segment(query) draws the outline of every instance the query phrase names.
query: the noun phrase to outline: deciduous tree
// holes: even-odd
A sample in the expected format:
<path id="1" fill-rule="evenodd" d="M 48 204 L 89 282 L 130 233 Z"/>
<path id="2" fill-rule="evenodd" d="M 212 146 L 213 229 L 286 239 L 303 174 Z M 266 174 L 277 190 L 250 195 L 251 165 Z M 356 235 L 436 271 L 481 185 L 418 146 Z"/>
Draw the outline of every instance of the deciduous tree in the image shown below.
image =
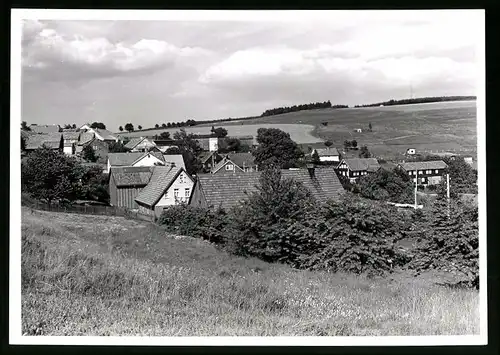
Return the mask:
<path id="1" fill-rule="evenodd" d="M 134 128 L 133 124 L 129 123 L 128 122 L 125 126 L 125 131 L 126 129 L 129 133 L 130 132 L 134 131 Z"/>
<path id="2" fill-rule="evenodd" d="M 259 128 L 257 132 L 257 140 L 259 145 L 252 153 L 260 169 L 270 165 L 276 165 L 282 168 L 289 168 L 299 166 L 301 160 L 304 156 L 304 154 L 297 144 L 291 139 L 289 134 L 281 130 L 274 128 Z"/>
<path id="3" fill-rule="evenodd" d="M 97 161 L 99 157 L 96 154 L 94 150 L 90 144 L 89 144 L 85 146 L 82 151 L 82 158 L 89 162 L 95 162 Z"/>
<path id="4" fill-rule="evenodd" d="M 90 127 L 93 128 L 102 129 L 106 129 L 106 126 L 101 122 L 93 122 Z"/>

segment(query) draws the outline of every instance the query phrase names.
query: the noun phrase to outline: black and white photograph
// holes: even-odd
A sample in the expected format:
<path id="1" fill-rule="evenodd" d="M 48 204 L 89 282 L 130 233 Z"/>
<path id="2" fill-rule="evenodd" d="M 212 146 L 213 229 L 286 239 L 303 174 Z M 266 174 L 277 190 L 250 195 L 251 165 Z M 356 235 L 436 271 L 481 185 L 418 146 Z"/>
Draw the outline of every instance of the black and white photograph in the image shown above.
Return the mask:
<path id="1" fill-rule="evenodd" d="M 11 67 L 10 342 L 16 344 L 215 345 L 487 345 L 484 10 L 255 10 L 251 11 L 147 10 L 45 10 L 16 9 L 12 11 Z"/>

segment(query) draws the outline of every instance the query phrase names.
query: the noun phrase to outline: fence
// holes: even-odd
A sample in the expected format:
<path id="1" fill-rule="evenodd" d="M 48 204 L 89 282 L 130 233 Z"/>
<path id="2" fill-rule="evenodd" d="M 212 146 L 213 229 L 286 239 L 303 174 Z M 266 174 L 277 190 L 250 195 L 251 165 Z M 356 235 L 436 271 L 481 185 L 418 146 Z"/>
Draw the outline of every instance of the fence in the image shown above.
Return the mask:
<path id="1" fill-rule="evenodd" d="M 154 222 L 154 216 L 149 216 L 123 208 L 112 206 L 89 206 L 67 205 L 60 205 L 54 204 L 52 205 L 38 201 L 31 201 L 29 202 L 23 201 L 22 205 L 33 209 L 52 212 L 74 213 L 81 214 L 101 215 L 110 216 L 120 216 Z"/>

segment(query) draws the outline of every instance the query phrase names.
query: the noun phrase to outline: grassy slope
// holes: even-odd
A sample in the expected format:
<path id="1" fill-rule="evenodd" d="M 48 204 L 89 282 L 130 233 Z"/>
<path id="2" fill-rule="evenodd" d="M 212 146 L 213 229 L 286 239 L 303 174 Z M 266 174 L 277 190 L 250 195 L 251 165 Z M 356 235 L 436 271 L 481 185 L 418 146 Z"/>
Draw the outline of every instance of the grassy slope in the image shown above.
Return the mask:
<path id="1" fill-rule="evenodd" d="M 271 265 L 257 260 L 234 257 L 218 250 L 208 243 L 190 238 L 175 239 L 155 225 L 119 218 L 30 211 L 22 208 L 22 233 L 23 246 L 22 265 L 23 284 L 22 295 L 22 319 L 23 333 L 49 335 L 246 335 L 265 336 L 288 335 L 396 335 L 477 334 L 479 330 L 478 292 L 469 290 L 453 290 L 431 286 L 424 278 L 406 278 L 401 273 L 385 279 L 369 279 L 347 275 L 333 275 L 322 272 L 298 271 L 283 265 Z"/>
<path id="2" fill-rule="evenodd" d="M 246 121 L 236 122 L 224 122 L 220 125 L 227 127 L 242 125 L 271 124 L 294 124 L 311 125 L 316 127 L 312 134 L 320 138 L 332 140 L 337 148 L 341 148 L 345 139 L 356 139 L 360 145 L 367 145 L 375 155 L 387 158 L 402 158 L 407 148 L 415 148 L 419 151 L 454 150 L 465 150 L 474 156 L 477 145 L 476 120 L 476 109 L 475 102 L 462 101 L 427 104 L 394 106 L 386 107 L 310 110 L 265 117 L 261 117 Z M 373 126 L 373 132 L 356 133 L 352 131 L 356 128 L 367 129 L 370 122 Z M 132 135 L 155 134 L 150 131 L 132 133 Z M 329 122 L 326 127 L 321 125 L 322 122 Z M 307 125 L 304 129 L 311 130 Z M 169 129 L 173 132 L 179 129 Z M 207 125 L 198 125 L 202 127 Z"/>

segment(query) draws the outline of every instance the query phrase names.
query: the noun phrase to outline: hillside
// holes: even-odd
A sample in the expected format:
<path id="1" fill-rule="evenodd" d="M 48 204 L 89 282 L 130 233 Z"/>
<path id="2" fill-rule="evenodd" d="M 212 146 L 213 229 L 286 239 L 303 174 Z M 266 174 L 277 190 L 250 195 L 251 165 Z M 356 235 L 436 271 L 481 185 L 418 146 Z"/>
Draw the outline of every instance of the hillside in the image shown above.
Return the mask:
<path id="1" fill-rule="evenodd" d="M 283 265 L 271 265 L 258 260 L 233 257 L 205 242 L 186 237 L 176 239 L 154 224 L 119 217 L 91 216 L 33 211 L 23 207 L 22 216 L 22 328 L 26 335 L 192 335 L 242 335 L 265 336 L 290 335 L 398 335 L 478 334 L 479 330 L 478 292 L 470 290 L 453 290 L 433 286 L 425 277 L 409 278 L 397 273 L 386 279 L 374 279 L 321 272 L 298 271 Z"/>
<path id="2" fill-rule="evenodd" d="M 476 101 L 449 102 L 429 103 L 381 107 L 334 109 L 320 109 L 294 112 L 239 121 L 225 122 L 215 126 L 225 127 L 230 135 L 241 135 L 256 134 L 258 127 L 279 128 L 289 133 L 298 144 L 308 144 L 330 140 L 334 141 L 334 146 L 341 149 L 345 140 L 357 139 L 359 146 L 366 144 L 375 155 L 388 159 L 402 159 L 407 148 L 415 148 L 419 152 L 429 152 L 454 150 L 475 156 L 477 149 L 477 138 Z M 121 135 L 131 137 L 135 136 L 159 134 L 164 131 L 175 132 L 180 128 L 171 128 L 125 133 Z M 186 131 L 196 133 L 208 133 L 213 124 L 209 123 L 186 128 Z M 371 122 L 374 131 L 369 132 L 368 128 Z M 353 131 L 358 128 L 362 128 L 361 134 Z"/>

